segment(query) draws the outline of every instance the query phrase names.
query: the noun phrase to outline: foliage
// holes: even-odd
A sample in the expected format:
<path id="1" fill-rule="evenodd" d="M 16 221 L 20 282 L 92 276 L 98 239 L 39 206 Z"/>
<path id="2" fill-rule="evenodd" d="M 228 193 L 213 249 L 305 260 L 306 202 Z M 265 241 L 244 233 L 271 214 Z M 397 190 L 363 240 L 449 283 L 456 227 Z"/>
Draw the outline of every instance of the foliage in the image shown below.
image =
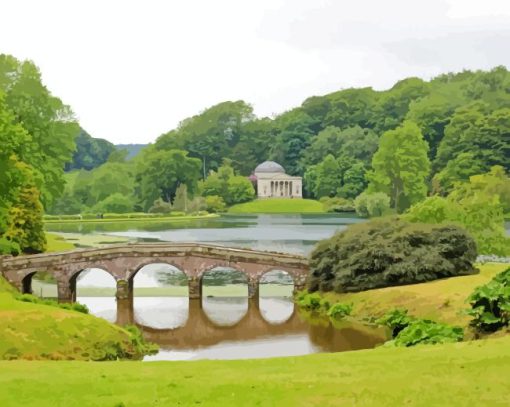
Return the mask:
<path id="1" fill-rule="evenodd" d="M 385 344 L 388 346 L 403 346 L 407 347 L 422 344 L 433 344 L 453 342 L 458 342 L 463 340 L 464 335 L 462 327 L 452 326 L 425 319 L 416 318 L 409 316 L 407 309 L 393 309 L 377 320 L 375 323 L 386 326 L 391 329 L 393 339 Z"/>
<path id="2" fill-rule="evenodd" d="M 324 205 L 324 209 L 328 212 L 354 212 L 355 210 L 353 202 L 347 199 L 339 197 L 324 197 L 319 200 Z"/>
<path id="3" fill-rule="evenodd" d="M 425 198 L 427 190 L 426 179 L 429 175 L 430 167 L 428 156 L 428 146 L 422 135 L 420 130 L 415 123 L 408 121 L 396 129 L 385 132 L 381 137 L 379 147 L 372 160 L 373 171 L 368 173 L 370 192 L 383 192 L 389 195 L 393 206 L 397 211 L 401 212 L 413 204 Z"/>
<path id="4" fill-rule="evenodd" d="M 376 320 L 377 324 L 386 326 L 391 329 L 392 333 L 392 338 L 396 338 L 400 332 L 411 324 L 414 320 L 416 319 L 408 315 L 408 309 L 396 308 L 387 312 L 383 316 Z"/>
<path id="5" fill-rule="evenodd" d="M 100 202 L 94 206 L 93 211 L 100 213 L 108 212 L 111 213 L 117 213 L 121 214 L 128 213 L 133 211 L 133 200 L 128 196 L 126 196 L 120 193 L 115 193 L 110 195 Z"/>
<path id="6" fill-rule="evenodd" d="M 334 304 L 328 309 L 327 314 L 330 318 L 338 320 L 350 315 L 353 307 L 352 304 L 347 304 L 338 303 Z"/>
<path id="7" fill-rule="evenodd" d="M 255 191 L 253 185 L 249 179 L 243 176 L 236 176 L 230 160 L 224 160 L 223 164 L 218 169 L 218 171 L 212 171 L 200 186 L 201 192 L 203 196 L 220 196 L 227 205 L 232 205 L 249 201 L 253 199 L 255 195 Z"/>
<path id="8" fill-rule="evenodd" d="M 509 180 L 502 171 L 501 167 L 494 167 L 490 173 L 470 177 L 469 183 L 457 184 L 453 191 L 445 198 L 436 196 L 430 197 L 410 208 L 405 218 L 413 222 L 442 223 L 456 222 L 466 228 L 476 241 L 479 253 L 486 254 L 507 255 L 510 251 L 510 240 L 505 236 L 503 207 L 499 197 L 509 197 L 507 188 Z M 497 177 L 491 174 L 499 174 Z"/>
<path id="9" fill-rule="evenodd" d="M 159 198 L 154 201 L 153 205 L 149 209 L 149 213 L 156 213 L 167 214 L 171 212 L 172 210 L 172 204 L 164 201 L 160 198 Z"/>
<path id="10" fill-rule="evenodd" d="M 91 170 L 101 165 L 106 162 L 111 153 L 115 151 L 115 146 L 106 140 L 91 137 L 85 130 L 81 129 L 75 140 L 76 144 L 76 150 L 73 155 L 72 161 L 66 164 L 65 169 L 68 171 L 79 169 Z"/>
<path id="11" fill-rule="evenodd" d="M 368 289 L 429 281 L 441 278 L 476 273 L 473 263 L 476 258 L 476 246 L 472 238 L 461 228 L 454 226 L 431 225 L 419 223 L 410 223 L 398 218 L 382 218 L 359 224 L 351 225 L 346 230 L 320 242 L 311 254 L 308 287 L 311 292 L 318 291 L 354 292 Z"/>
<path id="12" fill-rule="evenodd" d="M 486 284 L 476 288 L 468 299 L 471 308 L 468 312 L 473 318 L 471 324 L 480 331 L 493 332 L 503 327 L 509 326 L 510 322 L 510 268 L 495 276 L 493 279 Z"/>
<path id="13" fill-rule="evenodd" d="M 327 311 L 330 306 L 329 302 L 321 297 L 320 293 L 308 293 L 304 292 L 299 295 L 296 300 L 298 306 L 301 308 L 312 311 L 316 311 L 322 308 Z"/>
<path id="14" fill-rule="evenodd" d="M 462 327 L 452 326 L 429 320 L 419 319 L 409 322 L 409 325 L 399 332 L 395 339 L 387 344 L 402 347 L 416 346 L 422 344 L 439 344 L 462 341 L 464 337 L 464 333 Z"/>
<path id="15" fill-rule="evenodd" d="M 15 154 L 19 160 L 28 165 L 33 171 L 36 182 L 35 186 L 40 190 L 42 203 L 47 207 L 63 192 L 63 171 L 64 163 L 70 161 L 75 147 L 74 139 L 79 132 L 79 128 L 69 107 L 63 104 L 61 100 L 51 94 L 41 81 L 41 75 L 37 67 L 31 61 L 18 61 L 14 57 L 2 54 L 0 58 L 0 95 L 6 105 L 0 109 L 5 109 L 12 113 L 11 125 L 23 127 L 24 133 L 19 141 L 19 148 L 11 150 L 9 144 L 5 145 L 3 133 L 0 139 L 2 148 Z"/>
<path id="16" fill-rule="evenodd" d="M 314 189 L 314 196 L 318 198 L 325 197 L 332 197 L 336 195 L 338 190 L 342 185 L 342 179 L 340 175 L 340 168 L 333 155 L 329 154 L 315 168 L 317 180 Z"/>
<path id="17" fill-rule="evenodd" d="M 226 205 L 222 197 L 215 195 L 210 195 L 205 197 L 206 209 L 208 212 L 213 213 L 220 213 L 225 211 L 226 207 Z"/>
<path id="18" fill-rule="evenodd" d="M 389 196 L 382 192 L 370 193 L 364 192 L 357 197 L 354 201 L 354 205 L 356 212 L 359 216 L 366 217 L 377 217 L 382 216 L 388 213 L 390 208 L 390 200 Z"/>
<path id="19" fill-rule="evenodd" d="M 135 190 L 145 210 L 149 209 L 157 198 L 161 198 L 166 202 L 173 202 L 176 196 L 177 188 L 181 185 L 186 185 L 188 195 L 193 195 L 197 187 L 197 182 L 200 176 L 200 160 L 189 157 L 187 151 L 175 150 L 164 150 L 146 149 L 137 158 L 136 174 L 135 176 L 136 188 Z"/>

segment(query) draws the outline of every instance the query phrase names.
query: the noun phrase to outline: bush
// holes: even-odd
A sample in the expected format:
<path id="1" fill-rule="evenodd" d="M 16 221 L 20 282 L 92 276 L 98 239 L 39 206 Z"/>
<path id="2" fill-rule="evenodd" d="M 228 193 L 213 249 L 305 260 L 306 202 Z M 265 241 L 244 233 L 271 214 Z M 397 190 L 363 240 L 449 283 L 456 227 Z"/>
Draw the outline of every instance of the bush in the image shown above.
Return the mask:
<path id="1" fill-rule="evenodd" d="M 391 329 L 393 338 L 396 338 L 399 333 L 415 320 L 414 318 L 408 315 L 408 311 L 405 309 L 395 309 L 388 312 L 380 318 L 376 320 L 377 324 L 386 326 Z"/>
<path id="2" fill-rule="evenodd" d="M 163 199 L 159 198 L 154 201 L 154 202 L 152 206 L 149 210 L 150 213 L 163 214 L 167 214 L 171 212 L 172 211 L 172 207 L 171 203 L 163 201 Z"/>
<path id="3" fill-rule="evenodd" d="M 393 340 L 387 342 L 386 345 L 391 346 L 403 346 L 407 347 L 422 344 L 433 344 L 462 341 L 464 334 L 462 328 L 439 323 L 434 321 L 423 319 L 419 319 L 408 315 L 407 309 L 395 309 L 388 312 L 382 317 L 375 321 L 378 324 L 386 326 L 392 330 L 392 336 Z"/>
<path id="4" fill-rule="evenodd" d="M 436 344 L 456 342 L 462 341 L 464 336 L 463 328 L 444 324 L 429 320 L 417 319 L 418 320 L 411 321 L 408 326 L 401 330 L 394 340 L 387 343 L 389 345 L 408 347 L 423 344 Z"/>
<path id="5" fill-rule="evenodd" d="M 318 291 L 353 292 L 376 288 L 424 282 L 442 278 L 476 273 L 473 263 L 476 259 L 476 246 L 472 238 L 462 228 L 455 226 L 440 226 L 407 222 L 395 217 L 374 220 L 350 226 L 346 230 L 318 243 L 310 258 L 310 275 L 308 281 L 308 288 L 310 292 Z"/>
<path id="6" fill-rule="evenodd" d="M 354 205 L 356 212 L 359 216 L 366 217 L 376 217 L 384 215 L 390 212 L 390 197 L 383 193 L 379 192 L 370 194 L 366 192 L 364 192 L 354 199 Z"/>
<path id="7" fill-rule="evenodd" d="M 298 296 L 297 301 L 297 305 L 301 308 L 312 311 L 315 311 L 321 308 L 322 301 L 322 297 L 318 293 L 310 294 L 305 293 L 303 294 Z"/>
<path id="8" fill-rule="evenodd" d="M 347 304 L 338 303 L 334 304 L 328 309 L 327 314 L 330 318 L 338 320 L 350 315 L 353 307 L 352 304 Z"/>
<path id="9" fill-rule="evenodd" d="M 94 211 L 101 213 L 105 212 L 119 214 L 130 213 L 133 209 L 133 199 L 127 196 L 120 193 L 114 193 L 103 200 L 94 206 Z"/>
<path id="10" fill-rule="evenodd" d="M 226 208 L 226 205 L 222 197 L 216 195 L 212 195 L 210 196 L 206 196 L 205 198 L 206 208 L 208 212 L 213 213 L 224 212 Z"/>
<path id="11" fill-rule="evenodd" d="M 475 289 L 468 299 L 471 308 L 468 312 L 473 318 L 471 325 L 480 331 L 493 332 L 505 326 L 509 326 L 510 320 L 510 267 L 497 275 L 488 283 Z"/>
<path id="12" fill-rule="evenodd" d="M 324 209 L 328 212 L 355 212 L 354 203 L 350 200 L 344 198 L 338 197 L 321 197 L 320 202 L 324 205 Z"/>

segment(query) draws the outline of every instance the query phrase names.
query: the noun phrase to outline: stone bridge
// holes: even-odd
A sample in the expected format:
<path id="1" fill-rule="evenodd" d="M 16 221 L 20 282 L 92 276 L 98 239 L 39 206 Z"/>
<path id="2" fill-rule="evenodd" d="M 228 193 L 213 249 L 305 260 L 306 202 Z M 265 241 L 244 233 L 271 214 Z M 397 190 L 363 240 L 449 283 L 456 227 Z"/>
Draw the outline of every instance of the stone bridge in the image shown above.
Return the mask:
<path id="1" fill-rule="evenodd" d="M 32 255 L 0 258 L 0 270 L 3 276 L 23 293 L 31 293 L 32 276 L 37 272 L 47 272 L 57 280 L 58 298 L 60 302 L 72 302 L 76 300 L 76 283 L 78 275 L 84 270 L 92 268 L 100 268 L 112 275 L 117 283 L 116 299 L 130 299 L 133 295 L 133 278 L 142 267 L 156 263 L 166 263 L 184 272 L 188 279 L 190 298 L 201 298 L 202 276 L 208 271 L 217 267 L 229 267 L 242 272 L 247 276 L 249 298 L 258 298 L 259 280 L 266 273 L 273 270 L 285 271 L 293 278 L 295 290 L 303 288 L 308 274 L 308 259 L 302 256 L 194 243 L 152 243 L 148 244 L 132 244 L 107 246 L 102 248 L 84 249 L 58 253 L 47 253 Z"/>

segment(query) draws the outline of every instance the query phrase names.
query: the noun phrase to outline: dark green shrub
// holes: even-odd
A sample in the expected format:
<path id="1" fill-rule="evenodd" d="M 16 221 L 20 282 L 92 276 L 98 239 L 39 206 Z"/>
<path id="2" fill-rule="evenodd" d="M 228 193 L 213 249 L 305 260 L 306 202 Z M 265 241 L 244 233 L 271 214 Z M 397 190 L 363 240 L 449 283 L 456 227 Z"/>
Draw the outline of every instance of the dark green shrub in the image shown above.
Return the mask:
<path id="1" fill-rule="evenodd" d="M 481 331 L 492 332 L 509 325 L 510 321 L 510 268 L 495 276 L 489 283 L 475 289 L 468 299 L 471 308 L 468 312 L 473 318 L 471 325 Z"/>
<path id="2" fill-rule="evenodd" d="M 330 318 L 338 320 L 350 315 L 352 311 L 352 304 L 347 304 L 337 303 L 328 308 L 327 314 Z"/>
<path id="3" fill-rule="evenodd" d="M 416 319 L 418 320 L 411 321 L 407 327 L 400 331 L 394 340 L 387 343 L 390 345 L 407 347 L 422 344 L 438 344 L 443 343 L 458 342 L 463 340 L 464 335 L 463 328 L 435 322 L 430 320 Z"/>
<path id="4" fill-rule="evenodd" d="M 382 287 L 424 282 L 442 278 L 476 273 L 473 263 L 477 255 L 475 242 L 465 230 L 457 226 L 433 225 L 407 222 L 395 217 L 372 220 L 368 222 L 349 226 L 346 230 L 318 243 L 311 255 L 308 285 L 309 291 L 322 291 L 353 292 Z"/>

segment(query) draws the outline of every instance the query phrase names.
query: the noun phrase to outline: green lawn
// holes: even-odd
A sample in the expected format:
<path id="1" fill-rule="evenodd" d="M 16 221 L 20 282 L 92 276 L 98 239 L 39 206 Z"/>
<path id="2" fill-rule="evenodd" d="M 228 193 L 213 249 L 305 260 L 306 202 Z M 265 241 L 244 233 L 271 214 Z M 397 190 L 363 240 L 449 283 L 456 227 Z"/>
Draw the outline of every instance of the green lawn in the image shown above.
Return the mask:
<path id="1" fill-rule="evenodd" d="M 510 337 L 481 341 L 410 348 L 388 348 L 331 354 L 318 354 L 300 357 L 230 361 L 164 362 L 28 362 L 24 361 L 0 362 L 0 406 L 63 406 L 70 407 L 101 406 L 248 406 L 404 406 L 508 406 L 508 379 L 510 375 Z"/>
<path id="2" fill-rule="evenodd" d="M 322 203 L 318 201 L 307 199 L 262 199 L 236 205 L 229 208 L 228 212 L 231 213 L 324 213 L 325 211 Z"/>

